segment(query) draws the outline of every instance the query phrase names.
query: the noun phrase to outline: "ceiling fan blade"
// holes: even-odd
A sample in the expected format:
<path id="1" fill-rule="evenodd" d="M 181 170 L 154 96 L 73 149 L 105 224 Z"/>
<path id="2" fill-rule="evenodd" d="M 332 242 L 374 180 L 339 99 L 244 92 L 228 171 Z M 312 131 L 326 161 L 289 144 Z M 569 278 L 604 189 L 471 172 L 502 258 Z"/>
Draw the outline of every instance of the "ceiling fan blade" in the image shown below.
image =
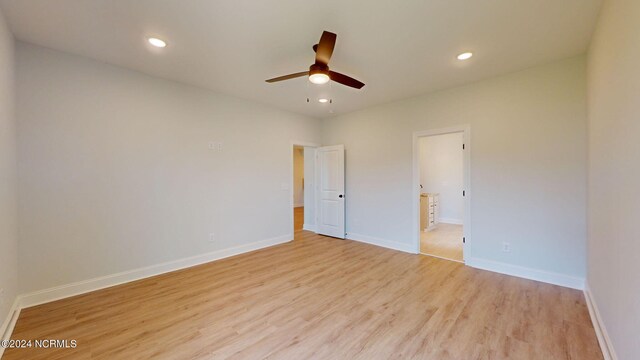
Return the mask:
<path id="1" fill-rule="evenodd" d="M 316 52 L 316 63 L 319 64 L 328 65 L 329 61 L 331 57 L 335 46 L 336 40 L 337 35 L 328 31 L 324 31 L 318 44 L 315 48 Z"/>
<path id="2" fill-rule="evenodd" d="M 286 80 L 304 76 L 308 75 L 309 72 L 307 71 L 303 71 L 305 72 L 301 72 L 287 75 L 274 78 L 266 80 L 266 82 L 271 83 Z"/>
<path id="3" fill-rule="evenodd" d="M 330 79 L 336 82 L 340 83 L 344 85 L 358 89 L 361 89 L 365 84 L 355 79 L 343 74 L 335 72 L 336 71 L 329 71 L 329 75 Z"/>

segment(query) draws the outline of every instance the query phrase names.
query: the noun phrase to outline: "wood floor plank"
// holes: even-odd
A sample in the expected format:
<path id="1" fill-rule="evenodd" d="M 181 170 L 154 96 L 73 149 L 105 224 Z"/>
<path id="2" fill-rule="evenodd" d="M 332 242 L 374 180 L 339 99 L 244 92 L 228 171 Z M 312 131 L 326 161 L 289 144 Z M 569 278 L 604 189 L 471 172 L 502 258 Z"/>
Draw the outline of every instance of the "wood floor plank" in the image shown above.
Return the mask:
<path id="1" fill-rule="evenodd" d="M 364 359 L 602 359 L 582 293 L 574 290 L 470 268 L 458 263 L 425 256 L 408 254 L 351 241 L 328 238 L 297 229 L 294 242 L 22 310 L 12 339 L 75 339 L 79 343 L 76 349 L 6 349 L 3 359 Z"/>

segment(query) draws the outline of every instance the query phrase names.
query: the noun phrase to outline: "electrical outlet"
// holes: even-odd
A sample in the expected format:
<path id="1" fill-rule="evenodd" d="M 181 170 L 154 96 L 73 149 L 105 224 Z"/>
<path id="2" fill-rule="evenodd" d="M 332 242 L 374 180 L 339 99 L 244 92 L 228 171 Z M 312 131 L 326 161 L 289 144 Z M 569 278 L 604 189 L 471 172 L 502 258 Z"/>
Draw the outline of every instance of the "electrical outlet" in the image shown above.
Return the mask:
<path id="1" fill-rule="evenodd" d="M 215 232 L 214 234 L 213 232 L 209 234 L 209 242 L 211 243 L 215 242 Z"/>
<path id="2" fill-rule="evenodd" d="M 213 150 L 217 152 L 222 152 L 223 150 L 223 142 L 211 141 L 209 142 L 208 143 L 208 148 L 209 150 Z"/>
<path id="3" fill-rule="evenodd" d="M 510 243 L 507 242 L 503 242 L 502 245 L 502 251 L 505 252 L 510 252 Z"/>

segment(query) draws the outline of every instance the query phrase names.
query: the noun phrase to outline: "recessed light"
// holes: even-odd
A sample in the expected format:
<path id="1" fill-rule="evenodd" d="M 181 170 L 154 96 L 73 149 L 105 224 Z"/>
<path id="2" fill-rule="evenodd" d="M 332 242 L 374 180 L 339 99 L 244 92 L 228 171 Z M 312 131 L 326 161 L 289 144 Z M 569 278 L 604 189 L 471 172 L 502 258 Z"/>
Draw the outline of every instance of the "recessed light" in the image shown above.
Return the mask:
<path id="1" fill-rule="evenodd" d="M 328 103 L 329 101 L 330 100 L 325 98 L 321 98 L 317 100 L 321 103 Z"/>
<path id="2" fill-rule="evenodd" d="M 166 42 L 162 40 L 157 38 L 151 37 L 152 38 L 148 38 L 148 41 L 152 46 L 160 48 L 163 48 L 167 46 Z"/>
<path id="3" fill-rule="evenodd" d="M 473 53 L 469 52 L 464 52 L 466 53 L 459 54 L 457 57 L 458 60 L 465 60 L 470 59 L 473 55 Z"/>

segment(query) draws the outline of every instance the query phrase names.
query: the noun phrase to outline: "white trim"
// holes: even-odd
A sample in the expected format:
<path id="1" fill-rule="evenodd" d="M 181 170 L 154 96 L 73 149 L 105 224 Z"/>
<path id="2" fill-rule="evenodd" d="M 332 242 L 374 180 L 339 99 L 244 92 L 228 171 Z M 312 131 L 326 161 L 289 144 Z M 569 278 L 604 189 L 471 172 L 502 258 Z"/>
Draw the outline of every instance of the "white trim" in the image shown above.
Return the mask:
<path id="1" fill-rule="evenodd" d="M 465 258 L 465 264 L 472 267 L 480 269 L 523 278 L 547 283 L 580 290 L 584 289 L 585 279 L 568 275 L 515 265 L 479 258 Z"/>
<path id="2" fill-rule="evenodd" d="M 464 200 L 463 235 L 466 240 L 463 246 L 463 256 L 465 263 L 472 257 L 471 234 L 471 168 L 470 164 L 471 134 L 470 125 L 460 125 L 451 127 L 413 132 L 413 200 L 412 204 L 413 218 L 411 231 L 414 235 L 413 240 L 414 253 L 420 252 L 420 182 L 419 145 L 419 138 L 429 136 L 439 135 L 462 132 L 463 134 L 463 143 L 465 147 L 463 151 L 464 175 L 463 183 L 465 194 Z"/>
<path id="3" fill-rule="evenodd" d="M 9 310 L 7 314 L 7 316 L 3 322 L 0 327 L 0 340 L 5 340 L 6 332 L 7 328 L 8 328 L 14 314 L 14 313 L 18 306 L 18 298 L 16 297 L 13 304 Z M 0 346 L 0 350 L 1 352 L 1 348 Z"/>
<path id="4" fill-rule="evenodd" d="M 464 223 L 465 222 L 461 219 L 445 218 L 439 218 L 438 221 L 440 223 L 450 224 L 457 225 L 463 225 Z"/>
<path id="5" fill-rule="evenodd" d="M 6 318 L 2 324 L 0 328 L 0 340 L 8 340 L 10 339 L 16 323 L 20 313 L 21 309 L 19 305 L 20 301 L 19 295 L 15 300 Z M 0 345 L 0 359 L 2 356 L 5 348 Z"/>
<path id="6" fill-rule="evenodd" d="M 303 224 L 303 230 L 309 231 L 316 232 L 316 225 L 314 224 Z"/>
<path id="7" fill-rule="evenodd" d="M 312 147 L 319 147 L 322 146 L 318 143 L 305 141 L 295 140 L 291 140 L 291 145 L 293 146 Z"/>
<path id="8" fill-rule="evenodd" d="M 26 294 L 19 296 L 19 307 L 25 308 L 61 299 L 141 279 L 206 263 L 284 243 L 291 241 L 293 238 L 293 234 L 286 235 L 242 245 L 226 249 L 167 262 L 142 268 L 122 272 L 114 274 L 55 287 Z"/>
<path id="9" fill-rule="evenodd" d="M 409 253 L 416 254 L 412 244 L 403 243 L 395 241 L 378 238 L 366 235 L 348 232 L 346 236 L 346 239 L 365 243 L 378 246 Z"/>
<path id="10" fill-rule="evenodd" d="M 605 326 L 592 293 L 591 292 L 588 282 L 585 283 L 584 293 L 587 305 L 593 326 L 594 327 L 604 360 L 617 360 L 618 358 L 613 347 L 612 343 Z"/>

